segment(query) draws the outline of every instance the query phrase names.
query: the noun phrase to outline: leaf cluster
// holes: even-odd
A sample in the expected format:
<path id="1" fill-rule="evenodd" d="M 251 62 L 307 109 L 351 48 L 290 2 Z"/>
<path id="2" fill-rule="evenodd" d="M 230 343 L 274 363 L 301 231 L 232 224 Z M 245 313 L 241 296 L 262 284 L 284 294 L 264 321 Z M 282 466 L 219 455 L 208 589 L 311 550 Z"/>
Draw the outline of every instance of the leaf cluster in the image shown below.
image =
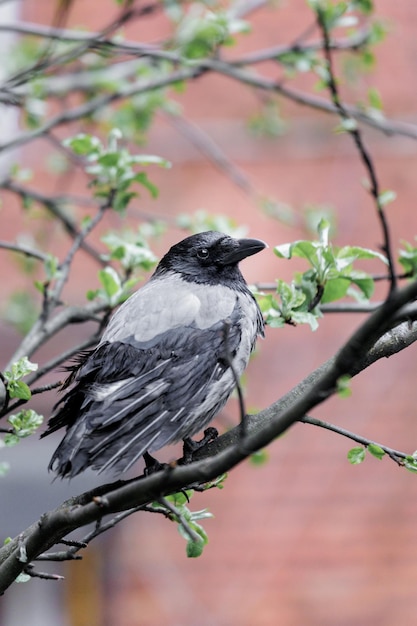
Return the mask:
<path id="1" fill-rule="evenodd" d="M 135 183 L 147 189 L 153 198 L 157 197 L 158 189 L 149 179 L 145 170 L 137 171 L 137 167 L 141 168 L 151 165 L 158 165 L 166 168 L 170 167 L 170 163 L 163 158 L 152 155 L 132 155 L 126 148 L 120 147 L 118 143 L 122 136 L 120 130 L 115 128 L 109 134 L 107 147 L 102 143 L 98 137 L 83 133 L 67 139 L 63 144 L 70 148 L 78 156 L 85 158 L 86 162 L 85 170 L 92 178 L 90 185 L 94 188 L 94 197 L 108 199 L 112 195 L 112 208 L 117 211 L 123 212 L 131 200 L 138 196 L 138 192 L 131 189 Z"/>
<path id="2" fill-rule="evenodd" d="M 194 493 L 191 489 L 186 491 L 167 496 L 166 500 L 172 503 L 176 511 L 175 513 L 170 512 L 170 519 L 176 523 L 180 534 L 186 541 L 186 553 L 188 558 L 197 558 L 203 553 L 203 549 L 208 542 L 208 536 L 202 525 L 198 521 L 211 518 L 214 516 L 206 509 L 192 512 L 188 506 L 190 499 Z"/>
<path id="3" fill-rule="evenodd" d="M 365 460 L 367 452 L 379 460 L 382 460 L 387 453 L 382 447 L 374 443 L 369 443 L 368 445 L 355 447 L 349 450 L 347 455 L 348 461 L 353 465 L 361 464 Z M 404 457 L 395 459 L 399 464 L 412 473 L 417 473 L 417 451 L 410 455 L 404 455 Z"/>
<path id="4" fill-rule="evenodd" d="M 386 265 L 386 258 L 381 253 L 357 246 L 335 246 L 329 240 L 330 223 L 322 218 L 318 226 L 319 239 L 317 241 L 301 240 L 277 246 L 273 249 L 277 257 L 282 259 L 301 258 L 308 262 L 309 267 L 306 271 L 296 274 L 294 280 L 289 284 L 281 280 L 277 280 L 276 292 L 272 294 L 258 294 L 259 303 L 268 323 L 271 327 L 281 327 L 287 324 L 308 323 L 314 331 L 318 326 L 318 321 L 321 315 L 320 305 L 340 300 L 347 296 L 360 300 L 370 300 L 374 290 L 374 280 L 369 274 L 355 267 L 356 262 L 360 260 L 377 259 Z"/>

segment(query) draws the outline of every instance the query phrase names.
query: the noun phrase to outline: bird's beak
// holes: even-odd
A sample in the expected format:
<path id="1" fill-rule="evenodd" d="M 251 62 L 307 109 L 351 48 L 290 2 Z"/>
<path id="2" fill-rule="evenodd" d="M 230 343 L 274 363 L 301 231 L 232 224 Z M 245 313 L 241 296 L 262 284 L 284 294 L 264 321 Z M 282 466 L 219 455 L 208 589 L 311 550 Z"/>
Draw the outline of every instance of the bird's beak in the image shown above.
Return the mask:
<path id="1" fill-rule="evenodd" d="M 254 239 L 239 239 L 237 241 L 239 245 L 227 255 L 225 259 L 223 260 L 224 264 L 232 264 L 237 263 L 247 257 L 255 254 L 268 247 L 266 243 L 260 240 Z"/>

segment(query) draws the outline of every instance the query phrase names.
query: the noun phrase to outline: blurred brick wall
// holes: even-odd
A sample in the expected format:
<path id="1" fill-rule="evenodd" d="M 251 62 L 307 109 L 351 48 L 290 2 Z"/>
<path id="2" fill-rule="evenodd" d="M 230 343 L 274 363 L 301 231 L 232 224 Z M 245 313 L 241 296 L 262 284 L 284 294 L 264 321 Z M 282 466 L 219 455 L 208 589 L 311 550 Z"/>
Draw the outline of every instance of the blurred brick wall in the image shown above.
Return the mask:
<path id="1" fill-rule="evenodd" d="M 108 537 L 105 595 L 107 626 L 305 626 L 339 626 L 410 623 L 417 610 L 417 579 L 416 478 L 387 460 L 368 459 L 362 466 L 352 467 L 346 461 L 347 450 L 354 445 L 335 435 L 299 424 L 269 448 L 269 463 L 256 469 L 246 462 L 231 473 L 224 489 L 193 497 L 192 508 L 209 507 L 216 519 L 204 522 L 211 541 L 199 560 L 186 560 L 184 542 L 166 520 L 136 515 Z M 333 205 L 338 218 L 337 243 L 377 247 L 382 241 L 374 209 L 360 183 L 364 173 L 349 137 L 332 135 L 336 119 L 284 103 L 282 109 L 293 114 L 287 135 L 273 140 L 252 140 L 246 133 L 243 122 L 257 106 L 256 95 L 224 78 L 209 76 L 190 85 L 184 96 L 178 96 L 186 115 L 199 124 L 250 177 L 258 191 L 300 209 L 309 202 Z M 159 120 L 146 149 L 173 160 L 173 170 L 155 174 L 161 191 L 159 199 L 143 208 L 173 214 L 203 208 L 209 212 L 226 213 L 249 225 L 250 235 L 263 238 L 272 245 L 305 236 L 300 229 L 281 226 L 254 209 L 254 203 L 183 140 L 164 119 Z M 414 381 L 415 347 L 376 365 L 353 382 L 350 400 L 331 399 L 314 414 L 410 453 L 417 448 L 416 389 Z M 264 408 L 334 353 L 359 323 L 359 317 L 327 317 L 315 334 L 303 327 L 269 331 L 248 371 L 248 406 Z M 386 113 L 394 118 L 416 122 L 417 4 L 379 0 L 378 11 L 390 28 L 390 36 L 377 50 L 378 64 L 375 72 L 348 93 L 353 102 L 372 85 L 380 90 Z M 364 136 L 373 153 L 382 189 L 396 189 L 398 198 L 388 211 L 394 240 L 411 239 L 417 231 L 417 216 L 415 211 L 417 144 L 409 139 L 383 136 L 367 129 Z M 283 43 L 310 24 L 303 0 L 287 0 L 272 20 L 270 12 L 259 11 L 254 20 L 254 34 L 243 40 L 240 50 Z M 271 249 L 242 265 L 248 281 L 289 278 L 293 266 L 276 260 Z M 71 24 L 87 23 L 96 30 L 105 23 L 103 2 L 97 17 L 98 3 L 78 3 Z M 127 37 L 140 40 L 159 36 L 159 21 L 153 20 L 127 28 Z M 82 271 L 70 285 L 69 297 L 81 300 L 94 271 L 80 261 Z M 39 3 L 29 3 L 28 19 L 41 19 Z M 179 232 L 168 234 L 164 246 L 178 238 Z M 32 166 L 39 155 L 33 153 L 25 157 Z M 176 455 L 171 448 L 163 453 L 169 459 Z M 226 413 L 237 415 L 233 401 Z M 270 66 L 271 77 L 280 70 Z"/>

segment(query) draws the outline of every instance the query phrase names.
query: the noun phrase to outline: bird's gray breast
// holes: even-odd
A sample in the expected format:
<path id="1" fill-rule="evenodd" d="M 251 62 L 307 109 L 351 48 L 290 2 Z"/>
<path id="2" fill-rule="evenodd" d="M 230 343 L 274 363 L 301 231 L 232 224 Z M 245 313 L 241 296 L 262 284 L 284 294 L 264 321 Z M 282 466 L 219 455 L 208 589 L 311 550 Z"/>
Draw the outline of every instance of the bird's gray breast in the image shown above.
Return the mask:
<path id="1" fill-rule="evenodd" d="M 231 319 L 237 305 L 238 293 L 226 286 L 189 283 L 176 274 L 166 274 L 162 277 L 151 280 L 130 297 L 118 310 L 112 318 L 102 338 L 102 342 L 122 341 L 130 337 L 139 343 L 146 343 L 167 332 L 190 326 L 203 330 L 208 329 L 221 321 Z"/>

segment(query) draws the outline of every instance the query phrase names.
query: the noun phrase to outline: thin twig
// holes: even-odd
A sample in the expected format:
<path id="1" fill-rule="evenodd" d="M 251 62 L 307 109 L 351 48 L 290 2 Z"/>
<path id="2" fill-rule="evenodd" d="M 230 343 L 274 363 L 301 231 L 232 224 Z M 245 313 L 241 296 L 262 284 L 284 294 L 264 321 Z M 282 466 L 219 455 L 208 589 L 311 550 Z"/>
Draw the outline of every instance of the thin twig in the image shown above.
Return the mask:
<path id="1" fill-rule="evenodd" d="M 44 73 L 54 67 L 61 67 L 66 64 L 79 58 L 84 53 L 88 51 L 92 43 L 90 39 L 73 48 L 69 51 L 58 53 L 56 56 L 48 55 L 49 48 L 48 47 L 36 61 L 30 67 L 18 72 L 7 79 L 0 87 L 0 89 L 15 87 L 33 78 L 40 73 Z M 132 18 L 133 12 L 128 9 L 101 31 L 96 34 L 98 39 L 107 36 L 122 26 Z"/>
<path id="2" fill-rule="evenodd" d="M 48 260 L 48 255 L 22 244 L 12 243 L 4 241 L 0 241 L 0 249 L 8 250 L 19 253 L 32 258 L 45 262 Z"/>
<path id="3" fill-rule="evenodd" d="M 34 372 L 28 377 L 28 384 L 31 384 L 51 371 L 55 369 L 79 353 L 97 344 L 100 338 L 98 333 L 95 333 L 82 342 L 72 347 L 48 361 Z"/>
<path id="4" fill-rule="evenodd" d="M 390 278 L 390 293 L 396 288 L 397 282 L 392 251 L 391 235 L 381 200 L 380 188 L 375 166 L 370 153 L 364 143 L 361 132 L 344 105 L 340 96 L 334 69 L 331 48 L 331 43 L 324 10 L 318 4 L 316 9 L 317 21 L 322 34 L 324 55 L 327 67 L 327 83 L 332 101 L 340 116 L 344 124 L 345 129 L 352 137 L 356 146 L 361 159 L 370 178 L 370 193 L 374 200 L 377 211 L 377 214 L 381 224 L 384 242 L 382 248 L 386 255 L 388 262 L 388 266 Z"/>
<path id="5" fill-rule="evenodd" d="M 180 115 L 166 113 L 166 117 L 172 126 L 179 132 L 193 145 L 202 153 L 223 173 L 237 186 L 246 193 L 252 196 L 259 196 L 247 175 L 234 163 L 230 160 L 217 143 L 206 133 L 199 127 Z"/>
<path id="6" fill-rule="evenodd" d="M 52 317 L 46 322 L 38 318 L 13 355 L 4 369 L 10 369 L 11 364 L 15 362 L 24 356 L 30 357 L 37 349 L 53 336 L 61 330 L 71 324 L 89 321 L 102 321 L 97 319 L 97 314 L 109 310 L 108 304 L 100 301 L 93 301 L 84 306 L 70 306 L 61 310 Z"/>
<path id="7" fill-rule="evenodd" d="M 226 363 L 231 370 L 237 392 L 238 396 L 240 415 L 240 427 L 242 440 L 246 435 L 246 418 L 247 416 L 245 406 L 244 397 L 240 381 L 233 363 L 233 357 L 230 351 L 229 339 L 230 335 L 230 324 L 226 321 L 223 326 L 224 340 L 224 356 Z"/>
<path id="8" fill-rule="evenodd" d="M 399 465 L 403 465 L 402 461 L 410 456 L 410 455 L 387 446 L 370 439 L 328 422 L 309 416 L 305 416 L 299 420 L 300 422 L 316 426 L 336 433 L 352 440 L 366 447 L 370 445 L 375 445 L 382 449 L 387 455 Z"/>
<path id="9" fill-rule="evenodd" d="M 53 390 L 61 386 L 62 385 L 61 381 L 58 381 L 51 383 L 35 388 L 31 388 L 31 394 L 34 395 L 40 394 L 49 391 Z"/>
<path id="10" fill-rule="evenodd" d="M 323 50 L 323 43 L 321 39 L 304 44 L 296 43 L 289 45 L 279 45 L 255 51 L 242 56 L 236 59 L 227 62 L 237 67 L 253 65 L 267 61 L 272 60 L 280 61 L 280 58 L 292 52 L 302 53 L 311 51 L 312 52 Z M 354 51 L 359 50 L 367 43 L 370 34 L 368 28 L 349 37 L 341 39 L 331 39 L 330 46 L 333 51 L 346 51 L 350 50 Z"/>
<path id="11" fill-rule="evenodd" d="M 265 91 L 278 94 L 295 103 L 320 111 L 332 114 L 338 113 L 336 106 L 326 99 L 285 86 L 282 82 L 267 78 L 217 59 L 205 59 L 200 64 L 204 69 L 220 73 L 240 83 Z M 380 117 L 376 117 L 357 107 L 345 104 L 344 106 L 349 115 L 353 118 L 384 133 L 389 136 L 395 135 L 404 136 L 413 139 L 417 139 L 417 125 L 385 119 Z"/>
<path id="12" fill-rule="evenodd" d="M 78 237 L 80 233 L 75 222 L 61 206 L 74 202 L 86 204 L 87 200 L 80 197 L 62 196 L 55 197 L 46 195 L 36 190 L 31 189 L 9 179 L 6 179 L 0 182 L 0 187 L 18 195 L 23 200 L 29 199 L 42 205 L 62 224 L 66 232 L 73 238 Z M 81 247 L 87 253 L 96 261 L 102 266 L 104 262 L 98 251 L 94 249 L 91 245 L 83 241 Z M 96 202 L 92 202 L 90 198 L 89 206 L 98 206 Z"/>
<path id="13" fill-rule="evenodd" d="M 45 572 L 40 572 L 35 570 L 32 565 L 27 565 L 23 570 L 23 572 L 32 578 L 36 578 L 44 580 L 48 580 L 59 581 L 64 580 L 64 576 L 56 574 L 52 574 Z"/>
<path id="14" fill-rule="evenodd" d="M 177 507 L 175 507 L 173 503 L 163 497 L 158 500 L 161 504 L 163 506 L 173 514 L 178 522 L 183 528 L 186 533 L 192 541 L 196 542 L 200 542 L 201 538 L 196 531 L 192 528 L 188 522 L 181 513 Z"/>
<path id="15" fill-rule="evenodd" d="M 96 214 L 86 225 L 74 239 L 73 243 L 64 261 L 59 265 L 59 276 L 53 289 L 49 296 L 52 306 L 58 304 L 63 288 L 67 282 L 72 262 L 76 253 L 81 247 L 86 238 L 103 218 L 107 210 L 112 207 L 113 198 L 115 192 L 111 191 L 108 198 L 98 210 Z"/>

